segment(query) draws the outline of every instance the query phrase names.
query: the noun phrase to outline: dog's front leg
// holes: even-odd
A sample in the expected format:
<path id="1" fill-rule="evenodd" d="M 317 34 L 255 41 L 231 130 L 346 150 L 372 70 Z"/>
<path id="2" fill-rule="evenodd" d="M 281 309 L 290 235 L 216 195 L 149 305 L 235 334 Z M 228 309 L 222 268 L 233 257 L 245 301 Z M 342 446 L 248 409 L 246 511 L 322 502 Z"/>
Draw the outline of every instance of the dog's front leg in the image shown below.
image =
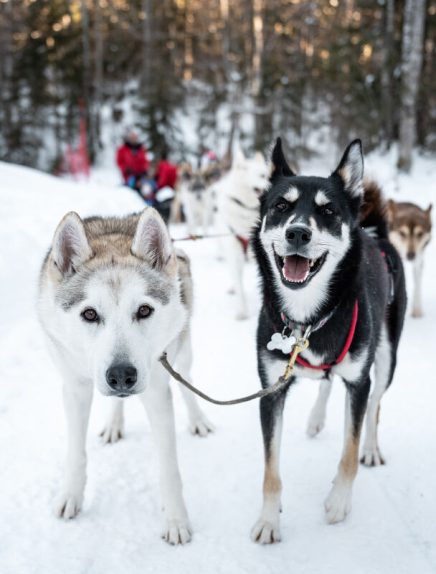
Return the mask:
<path id="1" fill-rule="evenodd" d="M 332 382 L 330 378 L 326 378 L 321 380 L 317 399 L 310 414 L 307 429 L 307 433 L 309 437 L 314 437 L 321 432 L 325 424 L 327 403 L 331 392 Z"/>
<path id="2" fill-rule="evenodd" d="M 281 541 L 280 528 L 281 492 L 282 488 L 279 470 L 280 447 L 282 430 L 282 422 L 286 391 L 282 391 L 271 396 L 264 397 L 260 401 L 260 410 L 261 422 L 264 445 L 265 464 L 263 488 L 263 505 L 260 517 L 251 531 L 251 537 L 253 541 L 265 544 Z"/>
<path id="3" fill-rule="evenodd" d="M 326 518 L 328 523 L 333 524 L 344 520 L 351 509 L 351 501 L 352 489 L 355 477 L 357 473 L 359 458 L 359 446 L 362 423 L 367 404 L 370 387 L 370 381 L 369 376 L 367 376 L 357 383 L 347 384 L 347 388 L 345 412 L 345 422 L 344 445 L 342 454 L 337 473 L 331 490 L 325 502 Z"/>
<path id="4" fill-rule="evenodd" d="M 184 386 L 180 384 L 180 389 L 187 408 L 189 420 L 189 429 L 192 434 L 206 437 L 209 433 L 214 431 L 214 425 L 208 419 L 200 407 L 194 394 Z M 191 381 L 192 349 L 190 328 L 189 325 L 181 336 L 180 346 L 177 357 L 177 365 L 181 373 Z"/>
<path id="5" fill-rule="evenodd" d="M 160 364 L 153 371 L 150 385 L 140 397 L 143 402 L 147 411 L 157 448 L 160 468 L 160 485 L 166 522 L 162 536 L 169 544 L 183 544 L 190 541 L 192 533 L 182 494 L 182 484 L 178 465 L 172 396 L 168 383 L 168 376 Z"/>
<path id="6" fill-rule="evenodd" d="M 115 397 L 110 399 L 110 411 L 104 428 L 101 432 L 100 435 L 104 444 L 114 443 L 123 438 L 124 434 L 124 399 Z"/>
<path id="7" fill-rule="evenodd" d="M 75 517 L 82 507 L 84 491 L 86 480 L 86 466 L 87 462 L 86 451 L 86 437 L 93 392 L 93 386 L 91 381 L 81 381 L 69 380 L 64 384 L 63 393 L 64 406 L 67 422 L 67 453 L 63 483 L 61 494 L 55 503 L 55 512 L 58 517 L 69 519 Z"/>
<path id="8" fill-rule="evenodd" d="M 245 255 L 244 250 L 239 239 L 232 235 L 228 240 L 229 248 L 228 259 L 231 271 L 236 303 L 236 313 L 235 318 L 238 320 L 245 320 L 248 316 L 247 305 L 243 283 L 243 273 L 245 265 Z"/>

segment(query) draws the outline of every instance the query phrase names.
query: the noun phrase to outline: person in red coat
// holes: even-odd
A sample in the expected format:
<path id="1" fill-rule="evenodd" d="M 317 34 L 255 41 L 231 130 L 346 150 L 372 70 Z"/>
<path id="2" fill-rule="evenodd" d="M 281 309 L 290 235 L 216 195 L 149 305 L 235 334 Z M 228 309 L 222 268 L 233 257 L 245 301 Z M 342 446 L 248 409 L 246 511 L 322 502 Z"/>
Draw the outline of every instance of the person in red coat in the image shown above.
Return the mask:
<path id="1" fill-rule="evenodd" d="M 123 180 L 125 184 L 137 190 L 140 190 L 142 178 L 146 177 L 149 167 L 149 162 L 146 150 L 141 142 L 139 142 L 138 134 L 132 130 L 127 136 L 123 145 L 118 148 L 116 158 L 117 164 L 122 174 Z"/>
<path id="2" fill-rule="evenodd" d="M 175 189 L 177 178 L 177 167 L 173 164 L 168 161 L 166 153 L 163 153 L 160 160 L 157 165 L 155 175 L 155 179 L 157 187 L 157 190 L 161 189 L 165 187 L 169 187 Z"/>

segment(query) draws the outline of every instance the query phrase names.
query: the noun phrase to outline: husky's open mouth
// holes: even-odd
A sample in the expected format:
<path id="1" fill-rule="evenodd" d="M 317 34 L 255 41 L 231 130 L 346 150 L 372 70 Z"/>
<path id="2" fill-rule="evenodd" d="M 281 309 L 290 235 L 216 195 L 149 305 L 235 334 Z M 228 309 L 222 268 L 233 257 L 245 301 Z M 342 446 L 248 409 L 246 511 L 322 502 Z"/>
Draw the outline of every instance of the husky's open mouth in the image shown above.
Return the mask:
<path id="1" fill-rule="evenodd" d="M 325 261 L 327 256 L 327 251 L 323 255 L 316 259 L 311 259 L 298 255 L 292 255 L 281 257 L 274 252 L 277 266 L 281 275 L 281 279 L 286 285 L 294 287 L 302 287 L 309 282 L 312 278 L 321 268 Z"/>

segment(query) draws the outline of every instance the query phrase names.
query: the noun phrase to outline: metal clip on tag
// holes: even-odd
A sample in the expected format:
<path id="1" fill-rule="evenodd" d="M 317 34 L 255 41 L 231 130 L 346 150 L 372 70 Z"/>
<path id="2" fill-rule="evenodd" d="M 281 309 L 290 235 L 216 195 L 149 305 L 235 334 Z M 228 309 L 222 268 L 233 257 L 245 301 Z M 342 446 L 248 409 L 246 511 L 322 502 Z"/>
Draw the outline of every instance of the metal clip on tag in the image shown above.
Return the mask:
<path id="1" fill-rule="evenodd" d="M 309 347 L 309 336 L 311 332 L 312 328 L 309 326 L 302 337 L 298 338 L 294 346 L 288 363 L 285 371 L 284 378 L 286 381 L 290 377 L 294 369 L 294 366 L 298 355 Z"/>

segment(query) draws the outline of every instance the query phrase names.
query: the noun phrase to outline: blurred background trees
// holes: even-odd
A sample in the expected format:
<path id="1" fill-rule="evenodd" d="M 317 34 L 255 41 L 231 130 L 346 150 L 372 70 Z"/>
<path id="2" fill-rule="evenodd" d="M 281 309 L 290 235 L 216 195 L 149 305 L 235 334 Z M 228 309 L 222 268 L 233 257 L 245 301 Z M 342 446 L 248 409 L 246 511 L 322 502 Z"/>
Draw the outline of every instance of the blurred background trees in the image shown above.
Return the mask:
<path id="1" fill-rule="evenodd" d="M 54 170 L 67 143 L 76 140 L 80 114 L 86 114 L 90 157 L 97 161 L 105 143 L 103 111 L 110 112 L 110 121 L 121 125 L 127 121 L 141 126 L 148 147 L 157 153 L 168 149 L 178 160 L 198 152 L 203 142 L 213 146 L 236 130 L 245 150 L 265 149 L 274 135 L 283 134 L 296 160 L 314 152 L 313 134 L 323 133 L 326 140 L 342 146 L 352 137 L 362 137 L 367 151 L 376 147 L 388 148 L 401 139 L 399 167 L 410 168 L 410 150 L 415 143 L 423 150 L 436 151 L 436 0 L 141 0 L 0 0 L 0 159 Z M 123 102 L 132 101 L 133 117 L 125 118 Z M 190 123 L 194 134 L 186 138 L 186 126 Z"/>

